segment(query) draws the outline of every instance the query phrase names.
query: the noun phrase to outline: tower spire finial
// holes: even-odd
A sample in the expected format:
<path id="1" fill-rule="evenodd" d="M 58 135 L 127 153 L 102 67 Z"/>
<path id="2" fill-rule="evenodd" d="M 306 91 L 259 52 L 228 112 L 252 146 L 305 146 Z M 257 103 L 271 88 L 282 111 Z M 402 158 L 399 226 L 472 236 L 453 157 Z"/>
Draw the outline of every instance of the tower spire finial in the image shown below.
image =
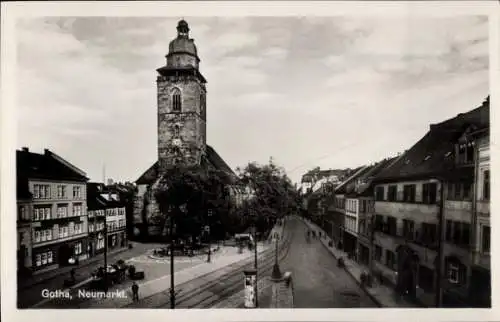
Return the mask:
<path id="1" fill-rule="evenodd" d="M 178 37 L 188 37 L 189 33 L 189 27 L 187 22 L 186 22 L 183 17 L 178 23 L 177 29 L 178 33 Z"/>

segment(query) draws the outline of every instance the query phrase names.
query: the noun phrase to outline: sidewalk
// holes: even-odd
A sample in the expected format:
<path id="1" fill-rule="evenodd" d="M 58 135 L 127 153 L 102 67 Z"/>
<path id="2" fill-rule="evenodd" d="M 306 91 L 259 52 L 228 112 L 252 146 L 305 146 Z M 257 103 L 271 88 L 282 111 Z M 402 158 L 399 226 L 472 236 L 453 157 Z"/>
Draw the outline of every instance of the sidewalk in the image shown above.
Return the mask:
<path id="1" fill-rule="evenodd" d="M 392 288 L 382 285 L 373 283 L 372 287 L 362 288 L 379 307 L 391 307 L 418 308 L 422 307 L 400 298 L 396 294 Z M 344 268 L 359 285 L 361 285 L 360 278 L 362 272 L 368 269 L 348 258 L 348 255 L 344 252 L 333 247 L 329 247 L 327 243 L 331 240 L 329 237 L 325 238 L 321 238 L 319 238 L 321 242 L 336 259 L 340 257 L 344 258 L 345 268 Z M 326 233 L 318 226 L 312 222 L 301 218 L 302 221 L 311 229 L 318 231 L 322 231 L 322 235 Z"/>
<path id="2" fill-rule="evenodd" d="M 185 283 L 203 275 L 207 274 L 247 259 L 252 260 L 255 252 L 245 251 L 241 254 L 239 254 L 236 246 L 232 252 L 218 258 L 210 263 L 204 262 L 181 271 L 175 272 L 175 286 Z M 167 274 L 162 277 L 139 284 L 139 296 L 143 299 L 159 293 L 164 293 L 165 298 L 168 298 L 168 291 L 170 288 L 170 274 Z M 132 295 L 129 287 L 125 288 L 121 288 L 118 290 L 124 290 L 127 296 L 122 298 L 110 298 L 90 300 L 80 305 L 80 308 L 86 307 L 91 308 L 119 308 L 131 305 L 133 307 Z M 269 248 L 269 246 L 259 242 L 258 247 L 258 253 L 260 254 Z M 154 307 L 155 303 L 148 303 L 148 307 Z M 179 292 L 178 296 L 182 296 L 182 288 Z"/>
<path id="3" fill-rule="evenodd" d="M 64 290 L 64 280 L 70 278 L 70 270 L 75 267 L 75 278 L 77 285 L 85 284 L 96 267 L 103 265 L 103 253 L 82 263 L 78 266 L 62 268 L 35 276 L 35 278 L 18 282 L 17 299 L 18 308 L 29 308 L 44 300 L 42 294 L 42 290 L 46 289 L 51 290 Z M 147 249 L 155 247 L 156 244 L 148 244 L 134 243 L 133 249 L 121 249 L 112 253 L 108 253 L 108 263 L 113 264 L 119 259 L 126 260 L 145 252 Z"/>
<path id="4" fill-rule="evenodd" d="M 183 268 L 179 267 L 180 262 L 176 265 L 175 278 L 175 284 L 176 286 L 217 270 L 222 270 L 232 264 L 248 262 L 253 261 L 254 252 L 246 250 L 240 254 L 237 247 L 227 247 L 222 251 L 213 253 L 212 262 L 208 263 L 204 260 L 194 259 L 192 265 L 188 265 Z M 130 281 L 120 285 L 116 288 L 110 289 L 110 292 L 117 292 L 124 291 L 125 297 L 89 299 L 78 298 L 77 288 L 86 283 L 83 281 L 73 287 L 69 288 L 76 303 L 69 302 L 64 307 L 72 307 L 76 305 L 79 308 L 117 308 L 132 305 L 132 296 L 130 287 L 131 283 Z M 168 291 L 170 287 L 170 269 L 166 268 L 168 274 L 162 275 L 157 275 L 151 280 L 146 280 L 139 284 L 139 295 L 142 300 L 152 295 L 153 300 L 154 301 L 163 300 L 168 296 Z M 260 255 L 271 247 L 267 241 L 259 242 L 257 250 Z M 44 300 L 36 305 L 38 307 L 53 307 L 52 300 Z M 283 232 L 282 226 L 273 228 L 272 232 L 276 231 Z M 125 262 L 133 262 L 136 258 L 130 258 Z M 155 307 L 155 303 L 147 303 L 149 307 Z M 150 275 L 145 268 L 146 278 Z M 160 296 L 153 296 L 156 294 Z"/>
<path id="5" fill-rule="evenodd" d="M 62 275 L 68 277 L 70 272 L 73 268 L 76 270 L 86 267 L 100 261 L 103 262 L 103 254 L 98 254 L 100 255 L 82 261 L 80 265 L 76 266 L 70 266 L 58 268 L 45 272 L 21 279 L 20 277 L 18 280 L 18 290 L 23 290 L 28 289 L 35 285 L 47 282 Z M 122 248 L 108 253 L 108 258 L 114 258 L 118 254 L 122 253 L 128 250 L 128 248 Z"/>

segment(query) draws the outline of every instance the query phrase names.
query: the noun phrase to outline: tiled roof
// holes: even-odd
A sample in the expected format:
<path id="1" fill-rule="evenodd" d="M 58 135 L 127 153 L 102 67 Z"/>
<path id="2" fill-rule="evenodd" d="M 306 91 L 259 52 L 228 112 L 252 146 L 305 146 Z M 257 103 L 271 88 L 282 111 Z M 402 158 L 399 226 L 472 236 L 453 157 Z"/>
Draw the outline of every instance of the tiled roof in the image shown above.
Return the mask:
<path id="1" fill-rule="evenodd" d="M 41 179 L 63 180 L 76 181 L 86 181 L 89 179 L 67 161 L 61 162 L 62 158 L 58 156 L 54 157 L 52 153 L 47 149 L 44 154 L 40 154 L 22 150 L 18 150 L 16 153 L 17 176 L 32 179 L 32 178 Z"/>
<path id="2" fill-rule="evenodd" d="M 394 157 L 392 158 L 387 158 L 383 160 L 378 162 L 371 166 L 358 177 L 355 179 L 361 181 L 361 184 L 354 190 L 351 189 L 350 195 L 355 196 L 369 196 L 373 195 L 373 180 L 376 176 L 379 173 L 390 166 L 395 163 L 399 157 Z"/>
<path id="3" fill-rule="evenodd" d="M 87 209 L 90 210 L 95 210 L 104 209 L 106 205 L 103 201 L 99 200 L 101 199 L 99 195 L 100 191 L 99 187 L 104 187 L 104 184 L 100 183 L 92 182 L 88 182 L 87 185 Z"/>
<path id="4" fill-rule="evenodd" d="M 112 199 L 111 202 L 105 194 L 108 193 L 108 190 L 105 190 L 105 185 L 101 183 L 91 182 L 87 184 L 87 206 L 88 210 L 96 210 L 110 208 L 123 207 L 126 205 L 119 200 Z"/>
<path id="5" fill-rule="evenodd" d="M 335 190 L 335 194 L 342 194 L 349 193 L 351 188 L 350 189 L 350 184 L 370 169 L 372 167 L 366 166 L 362 166 L 353 170 L 350 174 L 346 179 L 346 180 L 341 183 Z"/>
<path id="6" fill-rule="evenodd" d="M 486 128 L 490 126 L 489 113 L 489 99 L 479 107 L 466 113 L 459 114 L 455 117 L 440 123 L 431 125 L 429 130 L 426 135 L 407 151 L 403 155 L 395 164 L 381 172 L 375 180 L 378 181 L 396 181 L 402 179 L 415 179 L 436 176 L 440 176 L 448 172 L 453 168 L 454 162 L 454 146 L 458 139 L 464 132 L 468 128 L 472 126 L 478 129 Z"/>
<path id="7" fill-rule="evenodd" d="M 236 182 L 238 178 L 234 172 L 229 166 L 220 156 L 211 146 L 207 145 L 206 150 L 207 148 L 206 152 L 207 158 L 210 164 L 215 168 L 222 171 L 228 175 L 228 180 L 229 178 L 232 182 Z"/>
<path id="8" fill-rule="evenodd" d="M 237 177 L 235 173 L 211 146 L 207 145 L 206 148 L 206 158 L 209 164 L 215 168 L 224 172 L 228 175 L 228 179 L 232 182 L 237 182 Z M 158 178 L 159 174 L 158 170 L 159 164 L 157 160 L 148 170 L 146 170 L 136 182 L 138 184 L 151 184 Z"/>

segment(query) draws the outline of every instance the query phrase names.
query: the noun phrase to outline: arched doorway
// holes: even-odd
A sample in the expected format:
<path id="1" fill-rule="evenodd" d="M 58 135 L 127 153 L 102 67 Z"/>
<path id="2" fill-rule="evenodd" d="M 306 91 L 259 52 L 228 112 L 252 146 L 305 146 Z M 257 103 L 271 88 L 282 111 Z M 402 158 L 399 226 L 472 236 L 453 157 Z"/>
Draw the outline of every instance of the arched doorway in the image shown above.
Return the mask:
<path id="1" fill-rule="evenodd" d="M 416 295 L 417 270 L 419 266 L 419 258 L 417 254 L 410 247 L 406 245 L 401 245 L 397 247 L 396 251 L 398 259 L 397 272 L 398 272 L 397 283 L 397 289 L 400 294 L 407 294 L 413 297 Z"/>

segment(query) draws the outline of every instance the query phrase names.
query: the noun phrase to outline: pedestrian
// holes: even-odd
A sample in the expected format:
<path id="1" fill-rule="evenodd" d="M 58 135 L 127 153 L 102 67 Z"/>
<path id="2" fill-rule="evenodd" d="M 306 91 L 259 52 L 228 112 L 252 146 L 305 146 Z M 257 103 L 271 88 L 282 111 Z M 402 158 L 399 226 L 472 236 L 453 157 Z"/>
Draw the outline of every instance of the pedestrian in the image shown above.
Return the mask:
<path id="1" fill-rule="evenodd" d="M 139 287 L 135 281 L 134 281 L 132 286 L 133 300 L 134 301 L 139 301 L 138 293 Z"/>

